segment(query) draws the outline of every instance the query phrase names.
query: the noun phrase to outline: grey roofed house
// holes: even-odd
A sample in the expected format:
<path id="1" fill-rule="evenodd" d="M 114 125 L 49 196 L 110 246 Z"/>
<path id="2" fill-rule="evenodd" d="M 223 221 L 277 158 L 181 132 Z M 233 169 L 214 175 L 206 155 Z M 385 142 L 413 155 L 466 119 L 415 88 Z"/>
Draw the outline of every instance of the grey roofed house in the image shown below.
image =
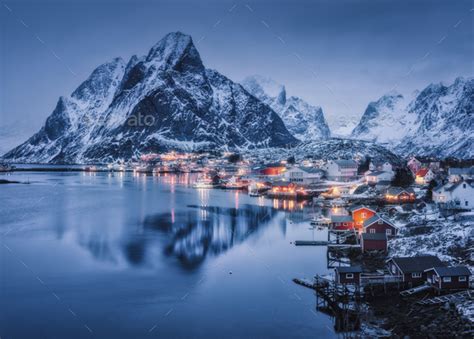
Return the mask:
<path id="1" fill-rule="evenodd" d="M 443 185 L 443 184 L 438 186 L 433 189 L 434 192 L 439 192 L 443 191 L 448 192 L 454 191 L 456 188 L 462 184 L 467 184 L 471 186 L 472 187 L 473 185 L 471 181 L 467 181 L 461 180 L 461 181 L 454 183 L 448 183 Z"/>
<path id="2" fill-rule="evenodd" d="M 362 271 L 362 270 L 361 266 L 340 266 L 342 267 L 337 267 L 334 269 L 340 273 L 361 273 Z"/>
<path id="3" fill-rule="evenodd" d="M 377 214 L 375 214 L 375 215 L 368 219 L 363 222 L 363 226 L 366 227 L 380 220 L 384 221 L 383 222 L 392 226 L 395 227 L 395 225 L 393 225 L 393 223 Z"/>
<path id="4" fill-rule="evenodd" d="M 468 268 L 464 266 L 451 266 L 449 267 L 436 267 L 430 268 L 425 270 L 425 272 L 429 271 L 434 270 L 438 276 L 442 277 L 449 276 L 468 276 L 472 275 L 472 274 Z"/>
<path id="5" fill-rule="evenodd" d="M 346 168 L 350 168 L 357 167 L 357 163 L 353 160 L 334 160 L 335 163 L 340 167 Z"/>
<path id="6" fill-rule="evenodd" d="M 331 218 L 331 222 L 353 222 L 353 220 L 351 216 L 345 215 L 332 215 Z"/>
<path id="7" fill-rule="evenodd" d="M 392 257 L 387 261 L 393 261 L 398 268 L 404 273 L 421 272 L 434 267 L 442 267 L 446 265 L 441 261 L 438 257 L 430 255 L 422 255 L 424 256 L 404 257 Z"/>
<path id="8" fill-rule="evenodd" d="M 387 234 L 385 233 L 362 233 L 362 235 L 361 235 L 363 240 L 387 240 Z"/>

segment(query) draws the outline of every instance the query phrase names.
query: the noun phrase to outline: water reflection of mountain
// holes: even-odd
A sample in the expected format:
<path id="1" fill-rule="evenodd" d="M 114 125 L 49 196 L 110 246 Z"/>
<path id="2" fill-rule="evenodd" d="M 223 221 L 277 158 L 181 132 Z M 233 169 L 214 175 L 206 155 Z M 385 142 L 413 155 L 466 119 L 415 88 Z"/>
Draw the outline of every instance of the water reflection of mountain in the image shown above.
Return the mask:
<path id="1" fill-rule="evenodd" d="M 208 255 L 217 255 L 244 241 L 270 223 L 279 212 L 271 207 L 266 206 L 244 205 L 239 208 L 188 206 L 192 209 L 183 212 L 173 213 L 166 213 L 147 217 L 144 224 L 145 228 L 158 230 L 170 233 L 170 241 L 166 246 L 165 253 L 170 256 L 174 256 L 179 259 L 183 266 L 187 268 L 193 268 L 199 266 Z M 284 227 L 283 219 L 280 226 Z"/>

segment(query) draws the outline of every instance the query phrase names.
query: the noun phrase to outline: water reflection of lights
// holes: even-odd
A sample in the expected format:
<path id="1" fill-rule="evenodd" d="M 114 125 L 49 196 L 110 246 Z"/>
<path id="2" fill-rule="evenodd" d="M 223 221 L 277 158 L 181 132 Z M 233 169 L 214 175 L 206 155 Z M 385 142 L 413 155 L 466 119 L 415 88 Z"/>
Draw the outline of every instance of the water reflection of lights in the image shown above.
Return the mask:
<path id="1" fill-rule="evenodd" d="M 239 209 L 239 192 L 237 189 L 235 192 L 235 208 L 238 209 Z"/>
<path id="2" fill-rule="evenodd" d="M 299 210 L 303 210 L 305 205 L 306 205 L 307 201 L 303 201 L 299 202 L 294 200 L 278 199 L 274 199 L 272 200 L 273 206 L 273 208 L 277 209 L 281 209 L 289 211 Z"/>

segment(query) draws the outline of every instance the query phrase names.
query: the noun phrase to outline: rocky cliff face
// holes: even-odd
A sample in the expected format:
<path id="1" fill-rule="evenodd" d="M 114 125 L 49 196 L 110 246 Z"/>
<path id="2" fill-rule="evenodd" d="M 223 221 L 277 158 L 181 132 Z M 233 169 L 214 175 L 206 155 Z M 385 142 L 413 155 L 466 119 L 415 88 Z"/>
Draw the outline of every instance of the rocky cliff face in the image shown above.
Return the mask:
<path id="1" fill-rule="evenodd" d="M 272 108 L 281 117 L 287 128 L 294 136 L 300 140 L 305 141 L 317 139 L 326 139 L 330 137 L 330 131 L 321 107 L 311 105 L 300 98 L 293 96 L 288 97 L 284 86 L 279 84 L 272 80 L 261 76 L 252 76 L 245 79 L 242 84 L 249 92 Z"/>
<path id="2" fill-rule="evenodd" d="M 168 34 L 153 47 L 145 57 L 132 57 L 126 64 L 120 57 L 100 66 L 68 97 L 61 97 L 56 107 L 41 130 L 24 143 L 7 153 L 3 158 L 12 161 L 66 163 L 100 162 L 131 158 L 145 152 L 157 152 L 170 149 L 193 150 L 215 148 L 243 149 L 280 146 L 298 142 L 288 131 L 278 115 L 267 105 L 248 93 L 242 86 L 233 82 L 216 71 L 205 68 L 190 36 L 178 32 Z"/>

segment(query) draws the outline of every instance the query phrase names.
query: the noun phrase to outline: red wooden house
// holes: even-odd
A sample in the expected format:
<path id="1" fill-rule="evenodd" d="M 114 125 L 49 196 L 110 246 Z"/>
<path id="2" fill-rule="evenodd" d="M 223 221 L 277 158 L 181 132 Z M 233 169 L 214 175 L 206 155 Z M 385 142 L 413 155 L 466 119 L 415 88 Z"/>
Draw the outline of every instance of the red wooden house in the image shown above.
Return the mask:
<path id="1" fill-rule="evenodd" d="M 351 216 L 347 215 L 332 215 L 331 218 L 331 228 L 337 230 L 350 230 L 354 229 L 354 221 L 353 221 Z"/>
<path id="2" fill-rule="evenodd" d="M 375 251 L 383 251 L 385 254 L 388 250 L 388 242 L 387 235 L 384 233 L 362 233 L 361 236 L 361 246 L 362 252 Z"/>
<path id="3" fill-rule="evenodd" d="M 422 255 L 424 256 L 404 257 L 391 257 L 387 262 L 388 269 L 391 274 L 395 276 L 401 276 L 403 282 L 410 286 L 414 286 L 422 284 L 427 280 L 427 275 L 426 270 L 436 267 L 443 267 L 445 266 L 438 257 L 429 255 Z"/>
<path id="4" fill-rule="evenodd" d="M 471 274 L 470 270 L 464 266 L 460 266 L 456 267 L 435 267 L 425 270 L 427 277 L 428 284 L 429 283 L 439 291 L 446 290 L 461 290 L 469 288 L 469 278 Z"/>
<path id="5" fill-rule="evenodd" d="M 370 208 L 363 206 L 354 206 L 348 210 L 350 211 L 350 212 L 354 221 L 355 227 L 358 229 L 362 229 L 364 221 L 369 219 L 375 215 L 376 211 Z"/>
<path id="6" fill-rule="evenodd" d="M 395 236 L 397 233 L 397 227 L 388 220 L 376 214 L 374 216 L 367 220 L 363 222 L 363 233 L 382 233 L 388 236 Z"/>
<path id="7" fill-rule="evenodd" d="M 336 267 L 335 270 L 335 282 L 339 284 L 355 284 L 359 285 L 361 280 L 360 277 L 361 277 L 362 269 L 360 266 L 351 266 L 347 267 Z"/>

